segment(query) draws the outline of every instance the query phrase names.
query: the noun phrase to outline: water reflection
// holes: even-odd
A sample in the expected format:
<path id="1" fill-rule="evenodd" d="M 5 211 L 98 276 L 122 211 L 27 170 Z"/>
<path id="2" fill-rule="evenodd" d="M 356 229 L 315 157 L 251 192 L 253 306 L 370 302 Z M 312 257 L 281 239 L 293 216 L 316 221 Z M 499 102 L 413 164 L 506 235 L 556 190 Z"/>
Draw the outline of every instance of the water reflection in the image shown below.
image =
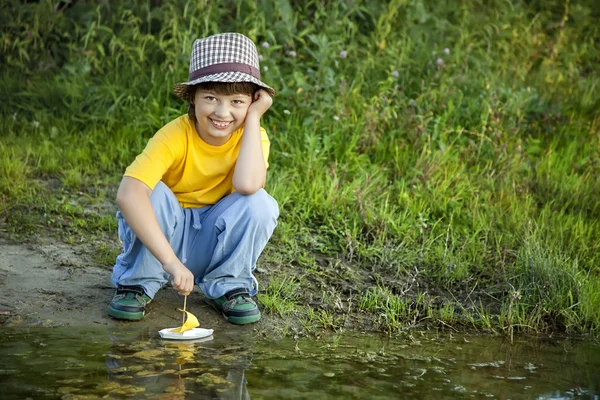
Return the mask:
<path id="1" fill-rule="evenodd" d="M 130 341 L 113 337 L 113 343 L 110 354 L 105 358 L 112 395 L 134 395 L 142 388 L 146 399 L 181 399 L 190 398 L 225 399 L 249 399 L 245 370 L 249 367 L 251 359 L 250 350 L 244 345 L 225 346 L 221 343 L 215 343 L 211 337 L 191 341 L 143 340 Z"/>
<path id="2" fill-rule="evenodd" d="M 55 399 L 121 398 L 158 399 L 248 399 L 315 398 L 338 399 L 359 398 L 380 399 L 403 398 L 548 398 L 581 398 L 598 399 L 600 391 L 600 345 L 591 341 L 519 339 L 512 345 L 501 338 L 481 336 L 421 335 L 416 333 L 404 338 L 391 340 L 372 335 L 332 336 L 316 339 L 266 341 L 232 328 L 227 332 L 215 332 L 215 337 L 191 342 L 162 341 L 151 328 L 140 333 L 133 324 L 118 329 L 94 328 L 83 330 L 38 328 L 19 331 L 4 328 L 0 341 L 0 391 L 3 399 Z"/>
<path id="3" fill-rule="evenodd" d="M 2 399 L 22 399 L 26 398 L 43 399 L 93 399 L 97 398 L 182 399 L 198 398 L 207 399 L 249 399 L 245 371 L 251 363 L 251 352 L 249 346 L 242 344 L 231 344 L 231 340 L 224 335 L 219 341 L 209 338 L 182 342 L 166 341 L 157 337 L 154 331 L 136 332 L 130 328 L 111 332 L 105 329 L 87 330 L 58 329 L 28 329 L 24 331 L 4 331 L 0 343 L 0 391 Z"/>
<path id="4" fill-rule="evenodd" d="M 254 350 L 253 368 L 248 371 L 250 394 L 267 399 L 298 397 L 299 392 L 306 396 L 335 399 L 352 398 L 386 399 L 395 398 L 540 398 L 572 398 L 580 396 L 597 400 L 600 392 L 600 347 L 597 343 L 549 340 L 519 339 L 512 345 L 501 338 L 481 336 L 452 336 L 446 333 L 441 335 L 415 335 L 402 340 L 388 340 L 372 336 L 346 337 L 337 342 L 331 340 L 319 343 L 303 341 L 285 346 L 280 342 L 278 352 Z M 260 385 L 254 385 L 255 378 L 260 378 Z"/>

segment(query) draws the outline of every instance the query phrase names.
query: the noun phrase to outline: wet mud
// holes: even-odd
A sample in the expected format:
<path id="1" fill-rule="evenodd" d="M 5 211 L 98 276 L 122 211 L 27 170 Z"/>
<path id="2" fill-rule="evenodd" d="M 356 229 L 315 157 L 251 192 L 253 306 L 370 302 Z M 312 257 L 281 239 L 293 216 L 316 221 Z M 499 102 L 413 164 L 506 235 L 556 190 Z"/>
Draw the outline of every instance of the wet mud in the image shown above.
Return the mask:
<path id="1" fill-rule="evenodd" d="M 148 307 L 146 316 L 142 321 L 128 322 L 115 320 L 107 315 L 106 308 L 115 291 L 110 281 L 111 268 L 106 267 L 98 267 L 87 254 L 73 246 L 47 239 L 34 243 L 18 243 L 0 238 L 0 323 L 4 326 L 38 326 L 47 327 L 70 326 L 75 327 L 97 325 L 117 326 L 121 325 L 134 326 L 140 329 L 174 327 L 181 325 L 181 312 L 176 309 L 183 307 L 183 298 L 170 285 L 158 292 L 153 302 Z M 195 314 L 203 327 L 214 327 L 231 326 L 211 307 L 205 304 L 201 294 L 197 291 L 188 296 L 187 309 Z M 269 322 L 262 321 L 257 324 L 235 328 L 250 331 L 265 327 Z"/>

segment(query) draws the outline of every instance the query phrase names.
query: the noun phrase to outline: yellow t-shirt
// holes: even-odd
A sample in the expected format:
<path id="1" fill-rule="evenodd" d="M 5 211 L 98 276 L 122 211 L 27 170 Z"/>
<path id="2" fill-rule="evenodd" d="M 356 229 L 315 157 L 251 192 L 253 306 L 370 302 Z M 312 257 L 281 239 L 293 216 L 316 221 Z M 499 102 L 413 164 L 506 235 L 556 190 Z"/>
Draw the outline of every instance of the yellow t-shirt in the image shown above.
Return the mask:
<path id="1" fill-rule="evenodd" d="M 224 144 L 220 146 L 212 146 L 201 139 L 187 115 L 183 115 L 167 124 L 156 133 L 149 141 L 145 149 L 126 170 L 124 175 L 140 180 L 153 190 L 160 179 L 172 190 L 183 208 L 200 207 L 214 204 L 227 195 L 233 192 L 232 177 L 240 149 L 243 127 L 233 133 L 231 138 Z M 262 148 L 267 168 L 270 144 L 266 131 L 261 127 Z"/>

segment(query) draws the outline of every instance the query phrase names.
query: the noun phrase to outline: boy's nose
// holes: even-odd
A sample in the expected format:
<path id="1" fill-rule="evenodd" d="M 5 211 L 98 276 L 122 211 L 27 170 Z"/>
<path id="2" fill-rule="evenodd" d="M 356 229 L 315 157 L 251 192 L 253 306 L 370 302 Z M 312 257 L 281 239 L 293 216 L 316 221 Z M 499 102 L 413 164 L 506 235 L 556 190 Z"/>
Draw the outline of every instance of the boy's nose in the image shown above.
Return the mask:
<path id="1" fill-rule="evenodd" d="M 228 108 L 227 105 L 223 104 L 218 104 L 215 110 L 215 116 L 220 117 L 228 117 L 230 113 Z"/>

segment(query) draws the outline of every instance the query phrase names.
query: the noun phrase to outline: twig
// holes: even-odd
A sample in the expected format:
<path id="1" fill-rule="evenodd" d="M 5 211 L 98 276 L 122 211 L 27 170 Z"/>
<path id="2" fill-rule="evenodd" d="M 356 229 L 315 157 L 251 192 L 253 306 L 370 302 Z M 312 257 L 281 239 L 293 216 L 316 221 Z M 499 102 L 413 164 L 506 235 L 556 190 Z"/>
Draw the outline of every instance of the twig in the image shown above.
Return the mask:
<path id="1" fill-rule="evenodd" d="M 182 325 L 185 323 L 186 309 L 187 296 L 188 295 L 184 296 L 183 316 Z"/>

